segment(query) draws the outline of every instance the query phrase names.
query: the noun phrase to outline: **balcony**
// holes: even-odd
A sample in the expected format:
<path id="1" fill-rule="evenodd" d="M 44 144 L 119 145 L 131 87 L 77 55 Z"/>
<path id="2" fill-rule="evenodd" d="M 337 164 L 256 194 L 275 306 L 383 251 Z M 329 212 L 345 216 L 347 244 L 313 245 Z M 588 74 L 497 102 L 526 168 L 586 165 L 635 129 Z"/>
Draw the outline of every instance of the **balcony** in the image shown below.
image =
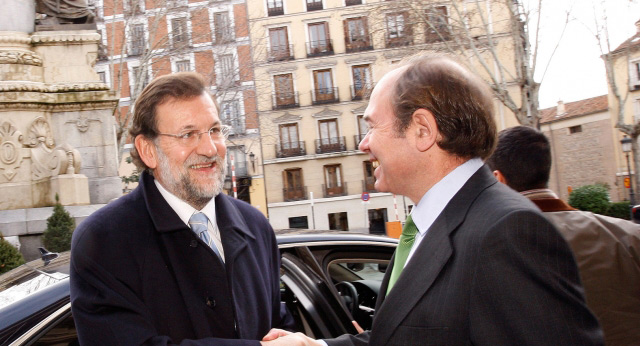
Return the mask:
<path id="1" fill-rule="evenodd" d="M 297 92 L 272 92 L 272 108 L 273 110 L 293 108 L 299 107 L 299 100 Z"/>
<path id="2" fill-rule="evenodd" d="M 338 90 L 337 86 L 333 88 L 321 88 L 315 89 L 311 91 L 312 103 L 313 105 L 324 104 L 335 103 L 339 102 Z"/>
<path id="3" fill-rule="evenodd" d="M 314 41 L 307 42 L 307 57 L 315 57 L 322 56 L 333 55 L 334 53 L 332 45 L 332 40 L 320 40 Z"/>
<path id="4" fill-rule="evenodd" d="M 285 158 L 289 157 L 302 156 L 306 155 L 306 146 L 304 141 L 300 141 L 298 142 L 294 142 L 279 144 L 275 144 L 276 152 L 276 158 Z"/>
<path id="5" fill-rule="evenodd" d="M 282 5 L 278 6 L 268 7 L 268 16 L 275 16 L 282 15 L 284 14 L 284 10 Z"/>
<path id="6" fill-rule="evenodd" d="M 411 36 L 403 36 L 401 37 L 392 37 L 394 38 L 388 37 L 386 39 L 386 47 L 389 48 L 408 46 L 413 44 L 413 37 Z"/>
<path id="7" fill-rule="evenodd" d="M 346 6 L 351 6 L 358 5 L 362 4 L 362 0 L 346 0 L 345 3 Z"/>
<path id="8" fill-rule="evenodd" d="M 373 85 L 363 84 L 359 85 L 351 85 L 351 99 L 352 101 L 361 100 L 369 96 L 373 88 Z"/>
<path id="9" fill-rule="evenodd" d="M 316 149 L 316 154 L 330 153 L 335 152 L 339 152 L 346 151 L 346 145 L 344 136 L 338 137 L 315 139 L 315 143 Z"/>
<path id="10" fill-rule="evenodd" d="M 375 177 L 366 177 L 365 180 L 362 180 L 362 186 L 363 192 L 368 192 L 370 193 L 377 192 L 377 191 L 374 186 L 375 184 Z"/>
<path id="11" fill-rule="evenodd" d="M 327 198 L 331 197 L 346 196 L 348 193 L 347 184 L 343 182 L 341 186 L 335 186 L 327 188 L 325 184 L 322 184 L 323 193 L 323 197 Z"/>
<path id="12" fill-rule="evenodd" d="M 307 192 L 307 187 L 305 186 L 295 186 L 297 187 L 287 188 L 288 187 L 283 188 L 283 197 L 285 201 L 293 201 L 306 200 Z"/>
<path id="13" fill-rule="evenodd" d="M 293 44 L 288 44 L 290 45 L 285 45 L 271 46 L 268 54 L 268 58 L 267 58 L 269 62 L 278 61 L 283 61 L 294 60 L 293 49 Z"/>
<path id="14" fill-rule="evenodd" d="M 358 148 L 360 142 L 363 140 L 366 135 L 366 133 L 364 134 L 354 135 L 354 137 L 355 147 Z"/>
<path id="15" fill-rule="evenodd" d="M 352 39 L 352 42 L 345 42 L 346 48 L 346 52 L 349 53 L 373 50 L 373 46 L 372 41 L 370 36 L 365 36 L 356 39 Z"/>
<path id="16" fill-rule="evenodd" d="M 306 2 L 307 7 L 307 11 L 313 11 L 322 10 L 323 8 L 323 6 L 322 1 L 318 1 L 308 0 Z"/>

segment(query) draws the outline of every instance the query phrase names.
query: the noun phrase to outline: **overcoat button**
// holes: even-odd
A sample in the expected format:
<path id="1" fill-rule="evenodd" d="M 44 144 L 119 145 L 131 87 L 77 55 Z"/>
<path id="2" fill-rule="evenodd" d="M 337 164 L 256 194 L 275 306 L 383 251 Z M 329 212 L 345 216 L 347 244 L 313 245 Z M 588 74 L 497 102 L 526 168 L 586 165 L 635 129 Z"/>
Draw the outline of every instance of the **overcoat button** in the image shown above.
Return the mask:
<path id="1" fill-rule="evenodd" d="M 206 299 L 206 303 L 210 308 L 214 308 L 216 306 L 216 302 L 214 298 L 213 300 L 213 297 L 207 297 Z"/>
<path id="2" fill-rule="evenodd" d="M 193 248 L 197 247 L 198 242 L 196 241 L 198 240 L 191 240 L 190 245 L 190 247 L 195 247 Z"/>

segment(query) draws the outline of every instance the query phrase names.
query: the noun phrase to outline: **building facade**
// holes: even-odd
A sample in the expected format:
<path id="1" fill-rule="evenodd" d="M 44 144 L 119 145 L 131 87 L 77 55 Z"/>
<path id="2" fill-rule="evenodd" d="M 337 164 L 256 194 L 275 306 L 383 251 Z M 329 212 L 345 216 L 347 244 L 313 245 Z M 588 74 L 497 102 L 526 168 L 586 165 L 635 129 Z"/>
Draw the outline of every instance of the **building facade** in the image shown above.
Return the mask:
<path id="1" fill-rule="evenodd" d="M 434 1 L 417 11 L 403 2 L 370 0 L 248 0 L 252 43 L 265 180 L 269 219 L 274 228 L 297 228 L 330 229 L 383 233 L 387 221 L 404 220 L 412 202 L 402 196 L 378 192 L 374 189 L 375 177 L 368 155 L 358 150 L 358 144 L 368 130 L 362 116 L 367 105 L 366 97 L 377 81 L 403 58 L 423 50 L 442 50 L 454 41 L 448 29 L 453 21 L 462 22 L 454 14 L 467 3 L 446 1 Z M 516 125 L 515 118 L 496 101 L 499 110 L 496 116 L 500 128 Z M 508 35 L 497 36 L 502 54 L 514 61 L 507 45 Z M 496 24 L 496 30 L 509 30 Z M 488 13 L 496 10 L 483 6 Z M 494 18 L 505 12 L 496 12 Z"/>
<path id="2" fill-rule="evenodd" d="M 226 192 L 250 203 L 266 214 L 266 203 L 263 177 L 260 163 L 261 157 L 259 130 L 256 108 L 256 98 L 247 13 L 247 6 L 244 0 L 94 0 L 98 19 L 98 31 L 103 35 L 99 62 L 94 66 L 102 80 L 119 93 L 120 105 L 115 115 L 117 124 L 115 131 L 125 139 L 120 142 L 123 164 L 127 155 L 124 143 L 130 143 L 125 132 L 131 122 L 132 108 L 136 97 L 151 79 L 161 75 L 183 71 L 195 71 L 203 75 L 210 85 L 210 91 L 216 98 L 220 107 L 220 120 L 232 128 L 227 147 L 228 178 L 224 188 Z M 122 164 L 122 175 L 129 175 L 132 167 Z"/>

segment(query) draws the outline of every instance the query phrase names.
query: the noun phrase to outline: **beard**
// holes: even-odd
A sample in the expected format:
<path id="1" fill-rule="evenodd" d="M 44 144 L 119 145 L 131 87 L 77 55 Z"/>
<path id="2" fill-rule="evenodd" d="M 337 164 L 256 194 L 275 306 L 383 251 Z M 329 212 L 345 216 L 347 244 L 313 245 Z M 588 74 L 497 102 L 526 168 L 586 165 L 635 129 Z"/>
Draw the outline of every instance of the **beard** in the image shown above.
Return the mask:
<path id="1" fill-rule="evenodd" d="M 208 202 L 222 191 L 227 170 L 226 163 L 226 157 L 221 157 L 217 155 L 212 157 L 197 155 L 192 155 L 186 160 L 182 166 L 177 166 L 172 168 L 168 158 L 159 146 L 156 146 L 158 155 L 158 166 L 154 173 L 166 184 L 165 188 L 172 193 L 198 210 L 202 209 Z M 215 162 L 216 169 L 212 177 L 204 183 L 198 183 L 189 175 L 189 167 L 194 165 Z"/>

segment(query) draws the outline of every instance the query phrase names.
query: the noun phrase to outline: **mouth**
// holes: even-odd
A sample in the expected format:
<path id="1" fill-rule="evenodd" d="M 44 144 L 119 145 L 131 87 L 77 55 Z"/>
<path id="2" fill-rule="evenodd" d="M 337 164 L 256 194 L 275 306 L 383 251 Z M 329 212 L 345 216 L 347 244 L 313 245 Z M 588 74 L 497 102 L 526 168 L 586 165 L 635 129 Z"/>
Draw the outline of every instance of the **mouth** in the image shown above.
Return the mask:
<path id="1" fill-rule="evenodd" d="M 201 163 L 189 166 L 190 169 L 205 169 L 212 168 L 215 164 L 215 162 L 211 162 L 207 163 Z"/>

